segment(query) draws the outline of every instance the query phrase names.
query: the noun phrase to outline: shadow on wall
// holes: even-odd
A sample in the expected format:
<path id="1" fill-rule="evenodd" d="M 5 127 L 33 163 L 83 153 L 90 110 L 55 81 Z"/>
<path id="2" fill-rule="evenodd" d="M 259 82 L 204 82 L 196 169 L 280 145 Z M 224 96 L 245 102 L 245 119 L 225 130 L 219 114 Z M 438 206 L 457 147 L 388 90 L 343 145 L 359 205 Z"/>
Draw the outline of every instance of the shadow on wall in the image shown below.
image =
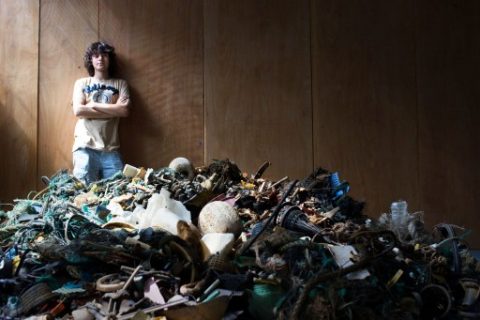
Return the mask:
<path id="1" fill-rule="evenodd" d="M 136 166 L 142 166 L 148 168 L 156 168 L 160 167 L 160 160 L 158 156 L 160 153 L 159 149 L 159 144 L 152 145 L 151 141 L 162 141 L 163 131 L 161 124 L 156 121 L 156 117 L 152 117 L 151 110 L 149 110 L 147 103 L 135 86 L 130 85 L 130 93 L 132 102 L 129 117 L 121 119 L 119 132 L 120 136 L 121 152 L 124 162 Z"/>
<path id="2" fill-rule="evenodd" d="M 35 145 L 29 138 L 23 129 L 11 115 L 7 111 L 7 106 L 2 102 L 0 102 L 0 110 L 4 111 L 0 119 L 0 190 L 0 202 L 10 202 L 16 198 L 25 198 L 30 190 L 35 190 L 35 174 L 36 166 Z"/>

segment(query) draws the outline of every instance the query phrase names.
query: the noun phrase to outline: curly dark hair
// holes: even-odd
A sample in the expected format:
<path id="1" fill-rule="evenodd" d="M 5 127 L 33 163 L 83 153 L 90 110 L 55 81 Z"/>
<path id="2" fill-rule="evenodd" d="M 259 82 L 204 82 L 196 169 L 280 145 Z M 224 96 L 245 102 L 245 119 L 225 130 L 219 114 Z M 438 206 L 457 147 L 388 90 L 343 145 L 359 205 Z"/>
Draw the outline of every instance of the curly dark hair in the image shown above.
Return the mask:
<path id="1" fill-rule="evenodd" d="M 107 53 L 109 57 L 109 64 L 108 73 L 110 77 L 114 75 L 116 71 L 117 67 L 116 59 L 115 48 L 107 43 L 102 41 L 98 42 L 93 42 L 87 49 L 84 56 L 84 65 L 88 72 L 90 76 L 94 76 L 94 68 L 92 62 L 92 56 L 96 54 L 100 54 Z"/>

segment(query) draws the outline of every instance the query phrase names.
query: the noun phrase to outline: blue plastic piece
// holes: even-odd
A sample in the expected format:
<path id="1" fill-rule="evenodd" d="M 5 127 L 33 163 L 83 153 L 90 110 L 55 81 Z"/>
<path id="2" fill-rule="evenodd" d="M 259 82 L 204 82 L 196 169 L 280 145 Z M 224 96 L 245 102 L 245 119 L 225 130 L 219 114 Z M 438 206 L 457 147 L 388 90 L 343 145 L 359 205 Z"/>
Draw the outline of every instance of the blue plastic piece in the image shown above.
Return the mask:
<path id="1" fill-rule="evenodd" d="M 334 172 L 330 175 L 330 179 L 332 190 L 333 190 L 337 189 L 341 184 L 339 179 L 339 175 L 338 172 Z M 335 196 L 338 197 L 340 197 L 345 194 L 344 193 L 343 190 L 339 189 L 335 192 Z"/>
<path id="2" fill-rule="evenodd" d="M 17 254 L 17 251 L 15 246 L 12 247 L 8 250 L 7 250 L 5 254 L 5 258 L 8 260 L 13 260 Z"/>
<path id="3" fill-rule="evenodd" d="M 338 172 L 332 172 L 330 176 L 330 182 L 333 194 L 333 197 L 337 199 L 348 193 L 349 189 L 349 185 L 347 181 L 342 182 L 340 181 Z"/>

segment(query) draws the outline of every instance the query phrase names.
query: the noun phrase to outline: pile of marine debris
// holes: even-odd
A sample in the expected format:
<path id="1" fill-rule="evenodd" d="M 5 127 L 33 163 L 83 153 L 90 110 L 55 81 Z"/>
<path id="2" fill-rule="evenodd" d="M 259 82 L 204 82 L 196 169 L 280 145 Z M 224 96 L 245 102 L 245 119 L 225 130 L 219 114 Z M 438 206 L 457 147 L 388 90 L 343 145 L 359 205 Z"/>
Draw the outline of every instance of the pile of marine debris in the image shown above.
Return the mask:
<path id="1" fill-rule="evenodd" d="M 451 224 L 437 225 L 431 233 L 425 230 L 421 213 L 409 213 L 403 201 L 393 202 L 391 210 L 377 220 L 362 214 L 364 204 L 348 196 L 349 183 L 340 180 L 338 174 L 320 168 L 301 181 L 282 179 L 273 182 L 261 177 L 270 164 L 266 162 L 254 175 L 245 174 L 230 160 L 213 161 L 210 165 L 196 168 L 185 158 L 177 158 L 167 167 L 158 170 L 138 168 L 126 165 L 122 173 L 87 186 L 64 170 L 47 179 L 48 187 L 0 211 L 0 317 L 7 319 L 297 319 L 465 319 L 480 318 L 479 301 L 479 263 L 471 254 L 463 239 L 467 231 Z"/>

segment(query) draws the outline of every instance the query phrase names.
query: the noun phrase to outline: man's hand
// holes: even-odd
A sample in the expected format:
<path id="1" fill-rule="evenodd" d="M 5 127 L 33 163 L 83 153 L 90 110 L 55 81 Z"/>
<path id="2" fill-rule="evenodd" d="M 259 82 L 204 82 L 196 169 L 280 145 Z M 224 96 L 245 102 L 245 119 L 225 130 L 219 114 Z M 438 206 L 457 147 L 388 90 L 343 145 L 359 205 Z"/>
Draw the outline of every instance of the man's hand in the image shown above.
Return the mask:
<path id="1" fill-rule="evenodd" d="M 117 100 L 116 105 L 122 107 L 127 107 L 129 104 L 129 97 L 127 96 L 123 96 L 121 97 Z"/>
<path id="2" fill-rule="evenodd" d="M 123 96 L 118 98 L 117 102 L 114 104 L 109 104 L 97 103 L 91 108 L 94 110 L 111 116 L 112 117 L 127 117 L 129 113 L 129 109 L 128 108 L 130 101 L 129 102 L 129 97 L 125 96 Z"/>
<path id="3" fill-rule="evenodd" d="M 95 105 L 95 101 L 94 103 L 92 99 L 91 101 L 86 104 L 85 107 L 92 109 L 94 109 Z"/>
<path id="4" fill-rule="evenodd" d="M 112 116 L 106 113 L 99 110 L 96 110 L 96 103 L 92 101 L 88 102 L 88 103 L 84 104 L 81 102 L 74 102 L 73 106 L 73 110 L 76 117 L 80 118 L 93 119 L 100 119 L 111 118 Z"/>

